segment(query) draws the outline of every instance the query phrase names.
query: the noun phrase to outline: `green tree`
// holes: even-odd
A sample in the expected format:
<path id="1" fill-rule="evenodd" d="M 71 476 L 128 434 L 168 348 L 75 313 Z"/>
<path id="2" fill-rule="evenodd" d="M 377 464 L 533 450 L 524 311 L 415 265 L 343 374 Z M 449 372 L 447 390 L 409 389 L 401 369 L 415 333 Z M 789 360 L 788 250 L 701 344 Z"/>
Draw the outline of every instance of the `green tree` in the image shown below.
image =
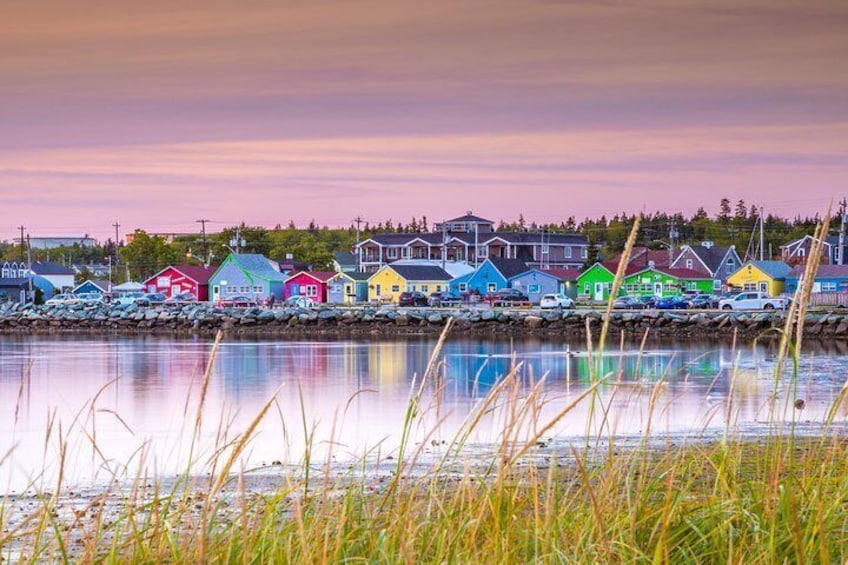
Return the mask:
<path id="1" fill-rule="evenodd" d="M 144 280 L 169 265 L 181 263 L 183 258 L 177 249 L 167 243 L 162 237 L 156 236 L 152 237 L 142 230 L 136 230 L 132 242 L 124 246 L 119 252 L 123 265 L 129 272 L 131 280 L 138 281 Z"/>

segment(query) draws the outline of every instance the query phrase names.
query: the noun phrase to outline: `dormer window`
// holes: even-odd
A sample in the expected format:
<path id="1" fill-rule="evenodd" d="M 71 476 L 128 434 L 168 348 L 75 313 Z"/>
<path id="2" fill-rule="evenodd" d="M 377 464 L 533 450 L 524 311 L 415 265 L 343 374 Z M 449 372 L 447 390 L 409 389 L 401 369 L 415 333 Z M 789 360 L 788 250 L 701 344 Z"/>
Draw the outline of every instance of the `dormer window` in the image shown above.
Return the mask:
<path id="1" fill-rule="evenodd" d="M 693 260 L 689 259 L 687 259 L 686 262 L 686 268 L 691 270 L 694 266 Z"/>

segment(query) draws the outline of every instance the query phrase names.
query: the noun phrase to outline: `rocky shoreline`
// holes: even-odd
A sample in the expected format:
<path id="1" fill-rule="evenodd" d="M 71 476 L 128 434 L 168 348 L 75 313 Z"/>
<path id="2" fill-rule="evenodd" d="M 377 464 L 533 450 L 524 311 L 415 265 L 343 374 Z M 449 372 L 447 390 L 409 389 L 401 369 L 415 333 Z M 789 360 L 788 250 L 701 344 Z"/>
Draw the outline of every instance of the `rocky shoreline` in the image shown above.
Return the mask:
<path id="1" fill-rule="evenodd" d="M 163 305 L 152 307 L 113 304 L 38 306 L 7 303 L 0 308 L 0 333 L 52 333 L 213 335 L 221 330 L 230 335 L 259 336 L 385 336 L 439 333 L 449 318 L 454 318 L 456 330 L 470 336 L 498 335 L 503 336 L 585 336 L 587 322 L 593 333 L 600 331 L 603 312 L 589 309 L 541 311 L 537 309 L 401 308 L 397 306 L 293 308 L 266 309 L 262 308 L 215 308 L 206 304 Z M 752 338 L 770 329 L 784 327 L 785 312 L 663 311 L 612 312 L 610 323 L 610 334 L 643 335 L 647 329 L 652 335 L 674 337 L 728 337 L 735 333 Z M 805 334 L 825 338 L 848 338 L 848 313 L 808 313 L 805 320 Z M 776 338 L 777 332 L 766 332 Z"/>

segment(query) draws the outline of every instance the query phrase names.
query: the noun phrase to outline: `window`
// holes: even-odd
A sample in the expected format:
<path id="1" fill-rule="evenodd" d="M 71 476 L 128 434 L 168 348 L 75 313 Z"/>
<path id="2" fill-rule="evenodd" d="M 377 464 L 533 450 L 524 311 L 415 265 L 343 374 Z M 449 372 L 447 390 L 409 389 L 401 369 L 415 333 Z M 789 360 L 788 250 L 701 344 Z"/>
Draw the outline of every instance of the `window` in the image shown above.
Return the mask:
<path id="1" fill-rule="evenodd" d="M 565 247 L 564 250 L 564 257 L 567 258 L 571 258 L 572 256 L 572 248 L 570 247 Z"/>
<path id="2" fill-rule="evenodd" d="M 386 254 L 387 258 L 392 259 L 396 259 L 397 257 L 397 248 L 391 247 L 387 249 Z"/>
<path id="3" fill-rule="evenodd" d="M 745 291 L 756 291 L 757 289 L 757 284 L 755 283 L 744 283 L 743 287 Z"/>
<path id="4" fill-rule="evenodd" d="M 542 245 L 541 248 L 541 254 L 549 254 L 549 245 Z"/>
<path id="5" fill-rule="evenodd" d="M 234 295 L 238 293 L 238 287 L 234 285 L 230 285 L 226 287 L 227 294 L 231 294 Z"/>
<path id="6" fill-rule="evenodd" d="M 477 248 L 477 257 L 480 258 L 484 258 L 488 257 L 488 247 L 487 245 L 483 245 Z"/>
<path id="7" fill-rule="evenodd" d="M 305 294 L 305 296 L 310 297 L 316 297 L 318 294 L 318 289 L 317 285 L 303 285 L 301 288 L 301 295 Z"/>
<path id="8" fill-rule="evenodd" d="M 158 277 L 157 278 L 157 288 L 167 288 L 171 286 L 171 278 L 168 276 L 160 276 Z"/>
<path id="9" fill-rule="evenodd" d="M 241 286 L 239 290 L 240 293 L 245 294 L 250 293 L 251 286 Z"/>
<path id="10" fill-rule="evenodd" d="M 492 293 L 496 292 L 497 288 L 497 287 L 496 283 L 488 283 L 487 286 L 487 292 Z"/>
<path id="11" fill-rule="evenodd" d="M 468 289 L 468 283 L 461 283 L 460 282 L 459 287 L 460 292 L 466 292 Z"/>
<path id="12" fill-rule="evenodd" d="M 382 285 L 378 284 L 376 285 L 375 286 L 375 296 L 379 298 L 381 295 L 381 286 Z"/>
<path id="13" fill-rule="evenodd" d="M 442 290 L 442 286 L 440 285 L 436 285 L 436 292 L 441 292 Z"/>
<path id="14" fill-rule="evenodd" d="M 527 289 L 528 293 L 539 293 L 540 291 L 540 285 L 536 284 L 531 284 L 530 286 L 529 284 Z"/>
<path id="15" fill-rule="evenodd" d="M 835 292 L 837 289 L 837 284 L 834 282 L 822 282 L 821 285 L 821 291 L 824 292 Z"/>
<path id="16" fill-rule="evenodd" d="M 411 250 L 409 247 L 405 247 L 401 249 L 402 257 L 402 258 L 406 259 L 410 258 L 411 254 Z"/>
<path id="17" fill-rule="evenodd" d="M 799 257 L 805 257 L 805 249 L 803 248 L 799 248 L 797 253 Z"/>
<path id="18" fill-rule="evenodd" d="M 395 293 L 400 291 L 400 286 L 398 285 L 392 285 L 391 288 L 391 292 Z"/>
<path id="19" fill-rule="evenodd" d="M 427 292 L 429 291 L 429 285 L 422 285 L 421 287 L 421 291 L 426 293 Z"/>
<path id="20" fill-rule="evenodd" d="M 264 292 L 264 288 L 262 286 L 256 285 L 254 286 L 253 287 L 253 292 L 256 294 L 260 294 Z"/>
<path id="21" fill-rule="evenodd" d="M 588 250 L 586 247 L 582 247 L 584 248 L 581 248 L 581 258 L 585 259 L 588 258 Z"/>
<path id="22" fill-rule="evenodd" d="M 718 290 L 721 289 L 721 280 L 716 279 L 716 280 L 713 281 L 713 288 L 714 290 Z"/>
<path id="23" fill-rule="evenodd" d="M 218 285 L 214 285 L 212 290 L 213 296 L 216 296 L 220 294 L 220 288 Z"/>
<path id="24" fill-rule="evenodd" d="M 691 270 L 692 268 L 693 270 L 694 263 L 693 265 L 693 260 L 689 259 L 687 259 L 685 263 L 686 264 L 686 268 Z"/>
<path id="25" fill-rule="evenodd" d="M 345 286 L 345 294 L 350 296 L 354 295 L 353 286 L 352 284 L 348 284 L 346 285 Z"/>

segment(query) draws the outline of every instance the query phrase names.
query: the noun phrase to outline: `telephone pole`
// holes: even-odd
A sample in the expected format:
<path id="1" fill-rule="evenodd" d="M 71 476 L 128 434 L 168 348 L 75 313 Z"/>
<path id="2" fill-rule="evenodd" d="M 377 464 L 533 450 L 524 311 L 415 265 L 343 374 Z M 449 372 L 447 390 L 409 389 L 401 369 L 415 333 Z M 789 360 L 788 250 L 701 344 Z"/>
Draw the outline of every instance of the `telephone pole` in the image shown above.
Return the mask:
<path id="1" fill-rule="evenodd" d="M 675 240 L 677 236 L 677 232 L 675 230 L 675 221 L 673 217 L 670 224 L 669 237 L 669 268 L 674 261 L 674 256 Z"/>
<path id="2" fill-rule="evenodd" d="M 360 256 L 360 251 L 359 247 L 360 239 L 360 226 L 363 220 L 359 215 L 352 220 L 356 225 L 356 238 L 355 247 L 356 255 L 357 271 L 359 270 Z"/>
<path id="3" fill-rule="evenodd" d="M 759 210 L 760 214 L 759 213 L 760 219 L 760 235 L 759 242 L 760 254 L 759 252 L 760 257 L 760 261 L 764 260 L 765 249 L 764 240 L 764 224 L 763 207 L 761 206 Z"/>
<path id="4" fill-rule="evenodd" d="M 114 242 L 115 248 L 115 263 L 116 265 L 120 262 L 120 257 L 118 253 L 119 243 L 119 229 L 120 225 L 117 221 L 111 225 L 115 228 L 115 244 Z"/>
<path id="5" fill-rule="evenodd" d="M 24 261 L 26 257 L 25 248 L 25 238 L 24 234 L 26 227 L 22 225 L 17 228 L 20 230 L 21 234 L 20 238 L 21 246 L 21 261 Z"/>
<path id="6" fill-rule="evenodd" d="M 203 249 L 204 259 L 204 265 L 208 266 L 209 262 L 208 253 L 207 239 L 206 235 L 205 224 L 211 220 L 205 219 L 200 219 L 195 222 L 201 224 L 202 234 Z"/>
<path id="7" fill-rule="evenodd" d="M 844 259 L 845 232 L 846 214 L 846 207 L 848 207 L 848 202 L 844 197 L 840 204 L 840 227 L 838 244 L 837 255 L 837 264 L 841 265 L 845 264 Z"/>
<path id="8" fill-rule="evenodd" d="M 33 274 L 31 268 L 31 252 L 30 237 L 28 233 L 26 237 L 27 249 L 27 268 L 28 290 L 28 300 L 34 303 L 35 301 L 35 297 L 33 293 Z"/>

